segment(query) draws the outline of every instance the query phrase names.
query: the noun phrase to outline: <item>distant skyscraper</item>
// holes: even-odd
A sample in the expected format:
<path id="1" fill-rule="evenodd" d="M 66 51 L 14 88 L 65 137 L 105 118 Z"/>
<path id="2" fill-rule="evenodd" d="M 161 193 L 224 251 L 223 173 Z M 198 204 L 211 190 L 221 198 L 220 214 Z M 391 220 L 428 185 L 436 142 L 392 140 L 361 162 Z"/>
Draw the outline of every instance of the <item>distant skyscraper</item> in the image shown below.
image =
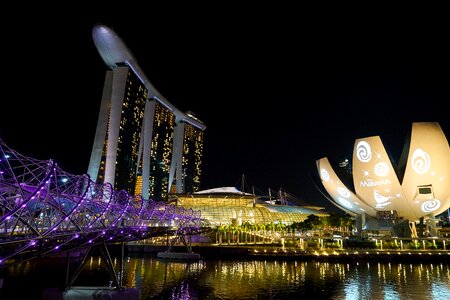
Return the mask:
<path id="1" fill-rule="evenodd" d="M 352 169 L 350 161 L 349 162 L 348 158 L 345 158 L 339 161 L 339 168 L 343 169 L 345 172 L 346 173 L 350 175 L 352 174 Z"/>
<path id="2" fill-rule="evenodd" d="M 175 133 L 175 138 L 176 142 L 174 148 L 175 149 L 174 154 L 169 181 L 173 182 L 172 178 L 174 178 L 174 172 L 177 171 L 176 182 L 175 188 L 172 187 L 172 191 L 191 193 L 198 191 L 200 187 L 200 182 L 203 151 L 203 131 L 200 129 L 188 123 L 183 122 L 178 124 Z M 193 115 L 187 114 L 193 117 Z"/>
<path id="3" fill-rule="evenodd" d="M 130 193 L 157 200 L 165 199 L 169 191 L 180 193 L 190 193 L 199 189 L 203 148 L 203 132 L 206 126 L 190 113 L 186 114 L 180 111 L 163 97 L 158 92 L 148 80 L 129 50 L 115 32 L 104 26 L 95 26 L 93 30 L 94 42 L 102 58 L 110 68 L 106 73 L 98 123 L 88 171 L 92 179 L 101 182 L 109 182 L 117 190 L 123 189 Z"/>
<path id="4" fill-rule="evenodd" d="M 164 198 L 167 196 L 169 185 L 169 175 L 173 152 L 173 138 L 175 126 L 175 116 L 173 112 L 155 100 L 149 102 L 150 111 L 155 113 L 152 117 L 153 120 L 152 129 L 153 134 L 151 138 L 150 159 L 149 186 L 149 194 L 150 198 L 157 197 Z"/>
<path id="5" fill-rule="evenodd" d="M 197 128 L 187 123 L 185 129 L 184 141 L 183 164 L 183 169 L 186 173 L 185 175 L 184 188 L 185 192 L 189 193 L 198 191 L 200 187 L 200 182 L 202 162 L 203 152 L 203 132 Z"/>

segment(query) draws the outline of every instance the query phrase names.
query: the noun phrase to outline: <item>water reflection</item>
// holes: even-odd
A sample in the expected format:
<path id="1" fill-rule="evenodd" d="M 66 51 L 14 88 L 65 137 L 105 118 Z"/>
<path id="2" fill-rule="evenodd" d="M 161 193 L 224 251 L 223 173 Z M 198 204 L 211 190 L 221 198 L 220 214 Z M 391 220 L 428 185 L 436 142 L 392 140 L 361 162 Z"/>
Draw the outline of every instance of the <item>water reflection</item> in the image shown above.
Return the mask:
<path id="1" fill-rule="evenodd" d="M 356 265 L 347 274 L 347 278 L 342 283 L 342 288 L 337 289 L 338 292 L 333 299 L 434 299 L 450 299 L 450 279 L 449 266 L 441 264 L 437 265 L 433 264 L 422 265 L 410 264 L 393 264 L 389 263 L 385 264 L 377 263 L 379 264 L 367 264 L 366 268 Z"/>
<path id="2" fill-rule="evenodd" d="M 175 295 L 173 299 L 190 299 L 181 295 L 187 295 L 194 292 L 189 290 L 190 283 L 183 280 L 188 279 L 195 280 L 200 272 L 206 267 L 204 261 L 194 262 L 185 262 L 167 261 L 153 258 L 128 258 L 124 272 L 124 285 L 131 287 L 140 287 L 144 297 L 156 295 L 160 295 L 169 293 Z"/>
<path id="3" fill-rule="evenodd" d="M 124 267 L 122 276 L 123 284 L 129 287 L 141 288 L 142 299 L 297 299 L 308 297 L 319 299 L 450 299 L 450 264 L 415 264 L 363 262 L 339 263 L 308 261 L 236 260 L 203 260 L 196 262 L 182 262 L 168 261 L 151 257 L 129 257 L 123 262 Z M 55 267 L 55 262 L 48 260 L 44 263 L 28 262 L 0 271 L 0 275 L 5 281 L 1 299 L 15 299 L 22 295 L 32 299 L 39 299 L 37 287 L 64 287 L 65 267 Z M 108 285 L 107 271 L 101 267 L 104 262 L 97 257 L 92 257 L 81 276 L 79 285 Z M 114 265 L 119 271 L 120 261 L 115 258 Z M 23 289 L 24 283 L 29 288 Z M 33 289 L 35 294 L 30 294 Z"/>
<path id="4" fill-rule="evenodd" d="M 144 259 L 130 258 L 128 262 L 129 269 L 126 284 L 141 288 L 145 299 L 161 296 L 165 299 L 280 299 L 295 298 L 301 296 L 311 296 L 332 299 L 450 299 L 450 265 L 422 264 L 364 263 L 338 263 L 295 261 L 202 261 L 198 263 L 183 263 L 167 262 L 154 259 Z"/>

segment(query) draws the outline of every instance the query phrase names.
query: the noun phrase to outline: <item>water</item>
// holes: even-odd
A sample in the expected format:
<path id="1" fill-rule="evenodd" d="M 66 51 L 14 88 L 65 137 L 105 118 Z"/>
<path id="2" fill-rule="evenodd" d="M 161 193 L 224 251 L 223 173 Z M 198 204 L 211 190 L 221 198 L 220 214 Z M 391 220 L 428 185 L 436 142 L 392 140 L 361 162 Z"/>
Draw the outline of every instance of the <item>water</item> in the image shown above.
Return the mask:
<path id="1" fill-rule="evenodd" d="M 141 288 L 142 299 L 314 299 L 372 299 L 450 299 L 450 263 L 419 264 L 363 262 L 338 263 L 307 261 L 241 260 L 202 260 L 198 262 L 169 262 L 152 257 L 129 257 L 124 261 L 123 286 Z M 66 280 L 66 262 L 62 259 L 44 259 L 25 263 L 6 269 L 0 269 L 0 277 L 4 279 L 3 287 L 0 292 L 0 299 L 40 299 L 44 289 L 59 287 L 64 288 Z M 91 257 L 74 285 L 99 285 L 108 286 L 110 279 L 101 258 Z M 119 270 L 119 259 L 114 259 L 115 268 Z"/>

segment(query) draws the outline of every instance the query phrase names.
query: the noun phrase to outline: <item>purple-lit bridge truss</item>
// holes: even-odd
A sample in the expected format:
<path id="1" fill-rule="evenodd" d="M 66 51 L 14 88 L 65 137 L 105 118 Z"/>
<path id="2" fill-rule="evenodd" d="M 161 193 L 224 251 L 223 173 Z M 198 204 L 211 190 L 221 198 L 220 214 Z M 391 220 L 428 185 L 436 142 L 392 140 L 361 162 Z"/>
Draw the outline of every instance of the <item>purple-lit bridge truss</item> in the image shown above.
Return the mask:
<path id="1" fill-rule="evenodd" d="M 10 148 L 0 139 L 0 268 L 11 264 L 41 256 L 51 255 L 79 248 L 84 248 L 101 243 L 126 242 L 144 239 L 149 237 L 170 234 L 187 234 L 195 232 L 201 228 L 200 211 L 195 211 L 163 202 L 157 202 L 130 195 L 124 191 L 115 191 L 110 184 L 97 184 L 87 175 L 73 175 L 64 171 L 52 160 L 39 160 L 23 156 Z"/>

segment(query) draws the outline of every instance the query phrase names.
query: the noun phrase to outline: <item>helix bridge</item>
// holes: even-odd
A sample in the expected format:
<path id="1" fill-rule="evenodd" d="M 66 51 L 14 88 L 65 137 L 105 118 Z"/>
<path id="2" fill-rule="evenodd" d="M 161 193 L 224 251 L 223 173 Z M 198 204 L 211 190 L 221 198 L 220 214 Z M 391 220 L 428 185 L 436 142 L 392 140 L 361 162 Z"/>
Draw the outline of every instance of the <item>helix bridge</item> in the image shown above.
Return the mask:
<path id="1" fill-rule="evenodd" d="M 98 184 L 87 175 L 74 175 L 63 171 L 54 160 L 39 160 L 24 156 L 10 148 L 0 138 L 0 268 L 35 258 L 63 253 L 77 249 L 85 249 L 95 245 L 114 243 L 123 243 L 140 240 L 155 236 L 192 234 L 201 229 L 201 212 L 166 203 L 145 199 L 139 196 L 131 195 L 124 191 L 115 191 L 110 183 Z"/>

